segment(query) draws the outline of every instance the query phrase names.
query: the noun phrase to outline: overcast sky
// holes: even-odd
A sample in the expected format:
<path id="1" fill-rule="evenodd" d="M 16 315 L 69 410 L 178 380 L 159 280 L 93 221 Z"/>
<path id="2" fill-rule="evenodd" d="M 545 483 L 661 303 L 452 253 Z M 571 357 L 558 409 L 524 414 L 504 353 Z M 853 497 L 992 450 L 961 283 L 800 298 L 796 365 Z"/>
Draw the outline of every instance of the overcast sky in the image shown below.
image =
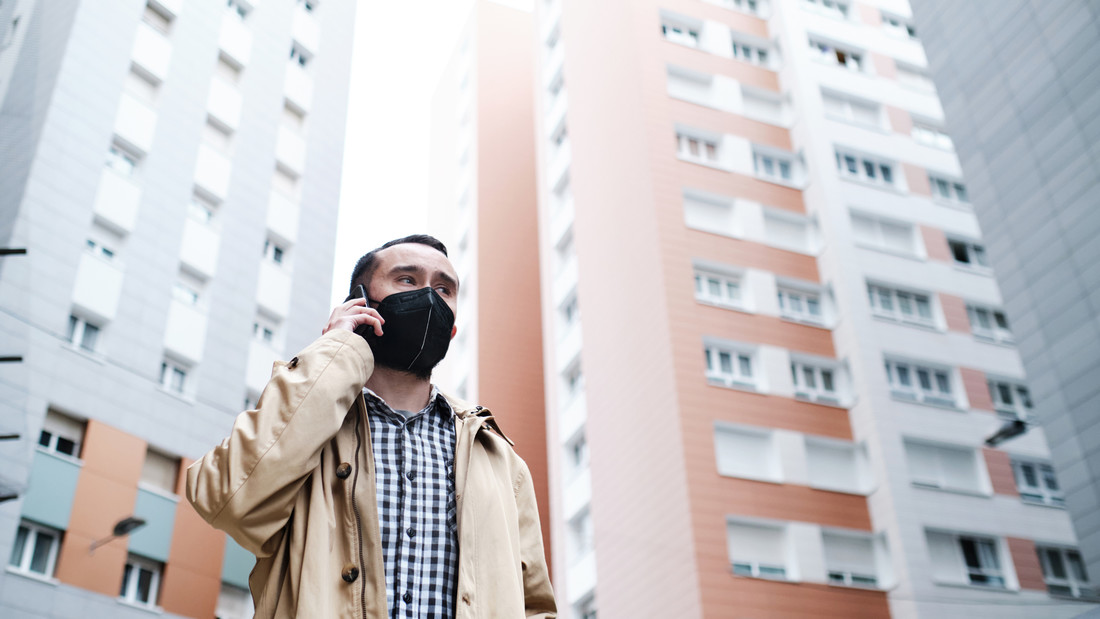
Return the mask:
<path id="1" fill-rule="evenodd" d="M 353 56 L 338 231 L 333 276 L 333 303 L 341 302 L 346 295 L 347 281 L 355 261 L 365 252 L 389 240 L 425 229 L 426 216 L 430 105 L 431 95 L 472 9 L 473 0 L 368 0 L 359 2 Z"/>

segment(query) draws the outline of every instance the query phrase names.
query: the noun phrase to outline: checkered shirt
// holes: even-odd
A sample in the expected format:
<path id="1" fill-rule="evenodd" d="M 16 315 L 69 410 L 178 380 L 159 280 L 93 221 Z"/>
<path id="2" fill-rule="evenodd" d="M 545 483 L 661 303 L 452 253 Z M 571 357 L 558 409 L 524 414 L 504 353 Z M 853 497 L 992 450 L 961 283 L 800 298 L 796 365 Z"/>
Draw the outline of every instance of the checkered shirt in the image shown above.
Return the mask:
<path id="1" fill-rule="evenodd" d="M 455 428 L 453 410 L 434 386 L 428 405 L 417 413 L 405 417 L 397 413 L 369 389 L 365 389 L 376 474 L 377 500 L 389 615 L 392 619 L 451 618 L 454 614 L 458 567 L 458 546 L 454 475 Z"/>

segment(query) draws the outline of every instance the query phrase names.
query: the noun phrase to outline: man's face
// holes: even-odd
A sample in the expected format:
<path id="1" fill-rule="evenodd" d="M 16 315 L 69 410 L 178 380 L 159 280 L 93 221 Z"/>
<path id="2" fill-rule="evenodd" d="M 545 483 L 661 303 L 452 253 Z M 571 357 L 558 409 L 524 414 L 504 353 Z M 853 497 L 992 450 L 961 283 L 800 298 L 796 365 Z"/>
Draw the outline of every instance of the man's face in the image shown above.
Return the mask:
<path id="1" fill-rule="evenodd" d="M 372 301 L 380 301 L 392 294 L 430 287 L 443 299 L 457 319 L 458 277 L 449 259 L 436 249 L 419 243 L 402 243 L 379 251 L 376 258 L 377 264 L 369 285 L 368 296 Z M 458 327 L 452 327 L 451 338 L 455 336 Z"/>

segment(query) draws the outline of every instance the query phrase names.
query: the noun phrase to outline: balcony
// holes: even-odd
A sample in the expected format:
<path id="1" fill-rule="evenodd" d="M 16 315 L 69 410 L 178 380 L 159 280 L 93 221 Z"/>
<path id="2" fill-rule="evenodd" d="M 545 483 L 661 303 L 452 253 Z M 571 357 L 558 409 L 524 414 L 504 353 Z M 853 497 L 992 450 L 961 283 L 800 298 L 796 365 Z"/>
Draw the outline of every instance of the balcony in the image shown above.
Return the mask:
<path id="1" fill-rule="evenodd" d="M 252 34 L 242 21 L 229 13 L 223 16 L 219 39 L 219 48 L 225 57 L 240 67 L 244 67 L 249 63 L 252 44 Z"/>
<path id="2" fill-rule="evenodd" d="M 568 568 L 567 587 L 568 600 L 569 604 L 575 604 L 594 590 L 597 584 L 596 558 L 594 549 L 590 549 Z"/>
<path id="3" fill-rule="evenodd" d="M 141 200 L 141 189 L 129 179 L 107 168 L 103 172 L 98 188 L 94 205 L 94 211 L 96 219 L 111 229 L 123 235 L 129 234 L 133 230 Z"/>
<path id="4" fill-rule="evenodd" d="M 151 0 L 150 4 L 156 5 L 162 12 L 174 18 L 179 15 L 183 4 L 183 0 Z"/>
<path id="5" fill-rule="evenodd" d="M 578 472 L 566 485 L 563 495 L 563 518 L 568 520 L 571 519 L 591 502 L 592 491 L 591 488 L 591 477 L 587 467 L 583 470 Z"/>
<path id="6" fill-rule="evenodd" d="M 303 174 L 306 154 L 305 140 L 299 133 L 285 126 L 279 126 L 275 155 L 277 161 L 290 171 L 299 176 Z"/>
<path id="7" fill-rule="evenodd" d="M 215 274 L 219 247 L 219 234 L 209 226 L 189 217 L 185 220 L 181 250 L 181 260 L 184 265 L 204 278 L 210 278 Z"/>
<path id="8" fill-rule="evenodd" d="M 239 126 L 242 104 L 242 97 L 237 88 L 221 79 L 216 78 L 211 81 L 211 85 L 207 103 L 208 114 L 214 119 L 231 130 L 235 130 Z"/>
<path id="9" fill-rule="evenodd" d="M 302 3 L 299 3 L 294 10 L 294 15 L 292 27 L 292 36 L 295 41 L 310 52 L 314 53 L 318 50 L 319 38 L 319 27 L 316 18 L 310 13 L 303 8 Z"/>
<path id="10" fill-rule="evenodd" d="M 73 303 L 91 318 L 104 322 L 109 322 L 115 318 L 124 275 L 123 270 L 117 259 L 110 260 L 84 252 L 79 263 L 73 295 Z"/>
<path id="11" fill-rule="evenodd" d="M 200 308 L 177 299 L 172 298 L 169 309 L 164 344 L 166 349 L 183 360 L 192 364 L 200 362 L 203 356 L 207 318 Z"/>
<path id="12" fill-rule="evenodd" d="M 127 93 L 123 93 L 120 98 L 114 129 L 116 135 L 142 154 L 148 153 L 151 148 L 155 132 L 157 119 L 156 113 L 145 104 Z"/>
<path id="13" fill-rule="evenodd" d="M 260 266 L 257 296 L 257 301 L 260 307 L 276 318 L 282 319 L 287 316 L 289 307 L 291 284 L 290 276 L 285 265 L 276 264 L 265 259 Z"/>
<path id="14" fill-rule="evenodd" d="M 294 202 L 278 191 L 271 191 L 268 205 L 267 227 L 270 232 L 293 245 L 297 241 L 298 224 L 300 213 L 300 207 Z"/>
<path id="15" fill-rule="evenodd" d="M 171 44 L 164 35 L 147 24 L 143 22 L 138 27 L 132 52 L 132 62 L 158 82 L 163 81 L 167 75 L 171 58 Z"/>
<path id="16" fill-rule="evenodd" d="M 312 79 L 303 67 L 296 63 L 288 62 L 286 66 L 286 74 L 284 84 L 284 94 L 288 103 L 301 112 L 309 112 L 313 95 L 313 83 Z"/>
<path id="17" fill-rule="evenodd" d="M 586 404 L 586 398 L 581 394 L 570 398 L 566 398 L 559 402 L 559 406 L 564 408 L 561 410 L 558 432 L 559 437 L 571 437 L 585 424 L 587 415 Z"/>
<path id="18" fill-rule="evenodd" d="M 227 194 L 230 180 L 231 164 L 227 157 L 207 144 L 200 144 L 196 161 L 195 178 L 195 183 L 219 201 L 224 200 Z"/>

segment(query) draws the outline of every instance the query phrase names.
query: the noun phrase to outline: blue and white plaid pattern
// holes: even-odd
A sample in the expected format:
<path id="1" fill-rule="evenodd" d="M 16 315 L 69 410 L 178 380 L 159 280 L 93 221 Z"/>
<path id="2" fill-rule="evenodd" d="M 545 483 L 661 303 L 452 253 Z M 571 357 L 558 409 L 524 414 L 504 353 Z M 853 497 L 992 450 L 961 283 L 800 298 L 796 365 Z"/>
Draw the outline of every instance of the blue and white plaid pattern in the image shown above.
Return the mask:
<path id="1" fill-rule="evenodd" d="M 458 549 L 454 472 L 455 429 L 453 411 L 434 386 L 429 403 L 424 409 L 406 418 L 395 412 L 369 389 L 365 389 L 376 474 L 378 513 L 381 535 L 389 615 L 392 619 L 451 618 L 454 614 L 457 581 Z"/>

